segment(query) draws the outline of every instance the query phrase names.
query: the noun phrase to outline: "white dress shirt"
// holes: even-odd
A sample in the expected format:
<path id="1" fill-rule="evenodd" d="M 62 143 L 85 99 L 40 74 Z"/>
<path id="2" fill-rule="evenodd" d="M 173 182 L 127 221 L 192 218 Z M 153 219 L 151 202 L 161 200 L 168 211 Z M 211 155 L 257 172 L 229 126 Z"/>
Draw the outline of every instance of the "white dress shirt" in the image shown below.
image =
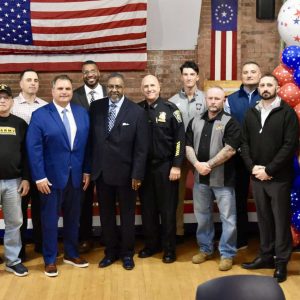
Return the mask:
<path id="1" fill-rule="evenodd" d="M 53 104 L 54 104 L 60 116 L 62 121 L 63 121 L 63 112 L 65 108 L 67 110 L 66 113 L 67 116 L 69 121 L 71 133 L 71 149 L 73 149 L 73 146 L 77 129 L 76 123 L 72 112 L 70 104 L 69 104 L 65 107 L 63 107 L 59 106 L 53 99 Z"/>
<path id="2" fill-rule="evenodd" d="M 94 88 L 96 89 L 92 89 L 90 88 L 86 85 L 84 85 L 85 92 L 88 100 L 89 104 L 91 104 L 91 101 L 92 97 L 90 93 L 92 91 L 96 92 L 94 94 L 94 100 L 98 100 L 99 99 L 104 98 L 103 90 L 102 86 L 98 83 L 98 85 Z"/>
<path id="3" fill-rule="evenodd" d="M 116 106 L 116 118 L 124 101 L 124 94 L 121 99 L 119 101 L 115 102 L 113 102 L 110 98 L 109 101 L 109 108 L 111 104 L 115 104 Z"/>

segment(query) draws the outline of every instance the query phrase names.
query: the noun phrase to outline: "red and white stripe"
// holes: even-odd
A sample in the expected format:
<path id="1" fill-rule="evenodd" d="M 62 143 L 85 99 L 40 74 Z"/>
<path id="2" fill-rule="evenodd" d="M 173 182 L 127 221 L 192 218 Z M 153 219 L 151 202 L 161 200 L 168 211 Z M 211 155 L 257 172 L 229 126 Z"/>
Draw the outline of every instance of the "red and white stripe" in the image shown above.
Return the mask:
<path id="1" fill-rule="evenodd" d="M 216 31 L 212 30 L 211 37 L 211 76 L 210 80 L 237 80 L 237 31 Z"/>

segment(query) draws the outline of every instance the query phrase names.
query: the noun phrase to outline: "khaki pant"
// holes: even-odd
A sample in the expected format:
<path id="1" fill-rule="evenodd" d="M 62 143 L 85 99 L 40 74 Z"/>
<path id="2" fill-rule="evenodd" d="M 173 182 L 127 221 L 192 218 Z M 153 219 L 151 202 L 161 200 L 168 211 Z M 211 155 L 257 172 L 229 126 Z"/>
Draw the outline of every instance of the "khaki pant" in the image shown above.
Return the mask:
<path id="1" fill-rule="evenodd" d="M 187 159 L 185 159 L 182 164 L 181 169 L 181 176 L 179 182 L 179 188 L 178 203 L 176 213 L 176 235 L 184 235 L 184 204 L 186 188 L 186 183 L 188 172 L 188 171 L 192 169 L 192 165 L 189 163 Z"/>

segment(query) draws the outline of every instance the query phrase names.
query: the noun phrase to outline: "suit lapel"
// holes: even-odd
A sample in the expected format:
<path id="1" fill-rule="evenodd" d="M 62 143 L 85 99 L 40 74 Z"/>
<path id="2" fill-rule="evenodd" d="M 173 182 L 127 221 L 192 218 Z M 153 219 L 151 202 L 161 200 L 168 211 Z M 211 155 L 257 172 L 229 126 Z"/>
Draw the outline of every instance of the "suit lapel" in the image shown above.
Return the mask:
<path id="1" fill-rule="evenodd" d="M 70 147 L 69 141 L 65 127 L 60 116 L 58 111 L 52 102 L 49 107 L 50 109 L 49 111 L 51 116 L 54 120 L 57 125 L 60 129 L 60 130 L 63 134 L 65 140 L 68 146 Z"/>
<path id="2" fill-rule="evenodd" d="M 73 149 L 75 148 L 78 141 L 79 129 L 79 127 L 81 123 L 81 114 L 80 114 L 78 109 L 77 109 L 76 105 L 73 105 L 71 104 L 72 113 L 74 118 L 75 122 L 77 128 L 74 141 L 73 145 Z"/>
<path id="3" fill-rule="evenodd" d="M 81 95 L 80 100 L 83 106 L 84 107 L 88 109 L 89 109 L 89 103 L 88 99 L 86 95 L 84 85 L 81 90 Z"/>

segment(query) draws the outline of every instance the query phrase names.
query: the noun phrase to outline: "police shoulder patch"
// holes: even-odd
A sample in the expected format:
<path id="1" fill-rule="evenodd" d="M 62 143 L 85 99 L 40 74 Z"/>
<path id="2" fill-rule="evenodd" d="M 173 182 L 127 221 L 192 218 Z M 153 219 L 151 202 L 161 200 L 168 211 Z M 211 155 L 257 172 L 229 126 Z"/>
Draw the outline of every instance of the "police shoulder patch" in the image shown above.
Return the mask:
<path id="1" fill-rule="evenodd" d="M 173 114 L 179 124 L 180 123 L 182 122 L 182 119 L 180 111 L 178 109 L 174 111 Z"/>

